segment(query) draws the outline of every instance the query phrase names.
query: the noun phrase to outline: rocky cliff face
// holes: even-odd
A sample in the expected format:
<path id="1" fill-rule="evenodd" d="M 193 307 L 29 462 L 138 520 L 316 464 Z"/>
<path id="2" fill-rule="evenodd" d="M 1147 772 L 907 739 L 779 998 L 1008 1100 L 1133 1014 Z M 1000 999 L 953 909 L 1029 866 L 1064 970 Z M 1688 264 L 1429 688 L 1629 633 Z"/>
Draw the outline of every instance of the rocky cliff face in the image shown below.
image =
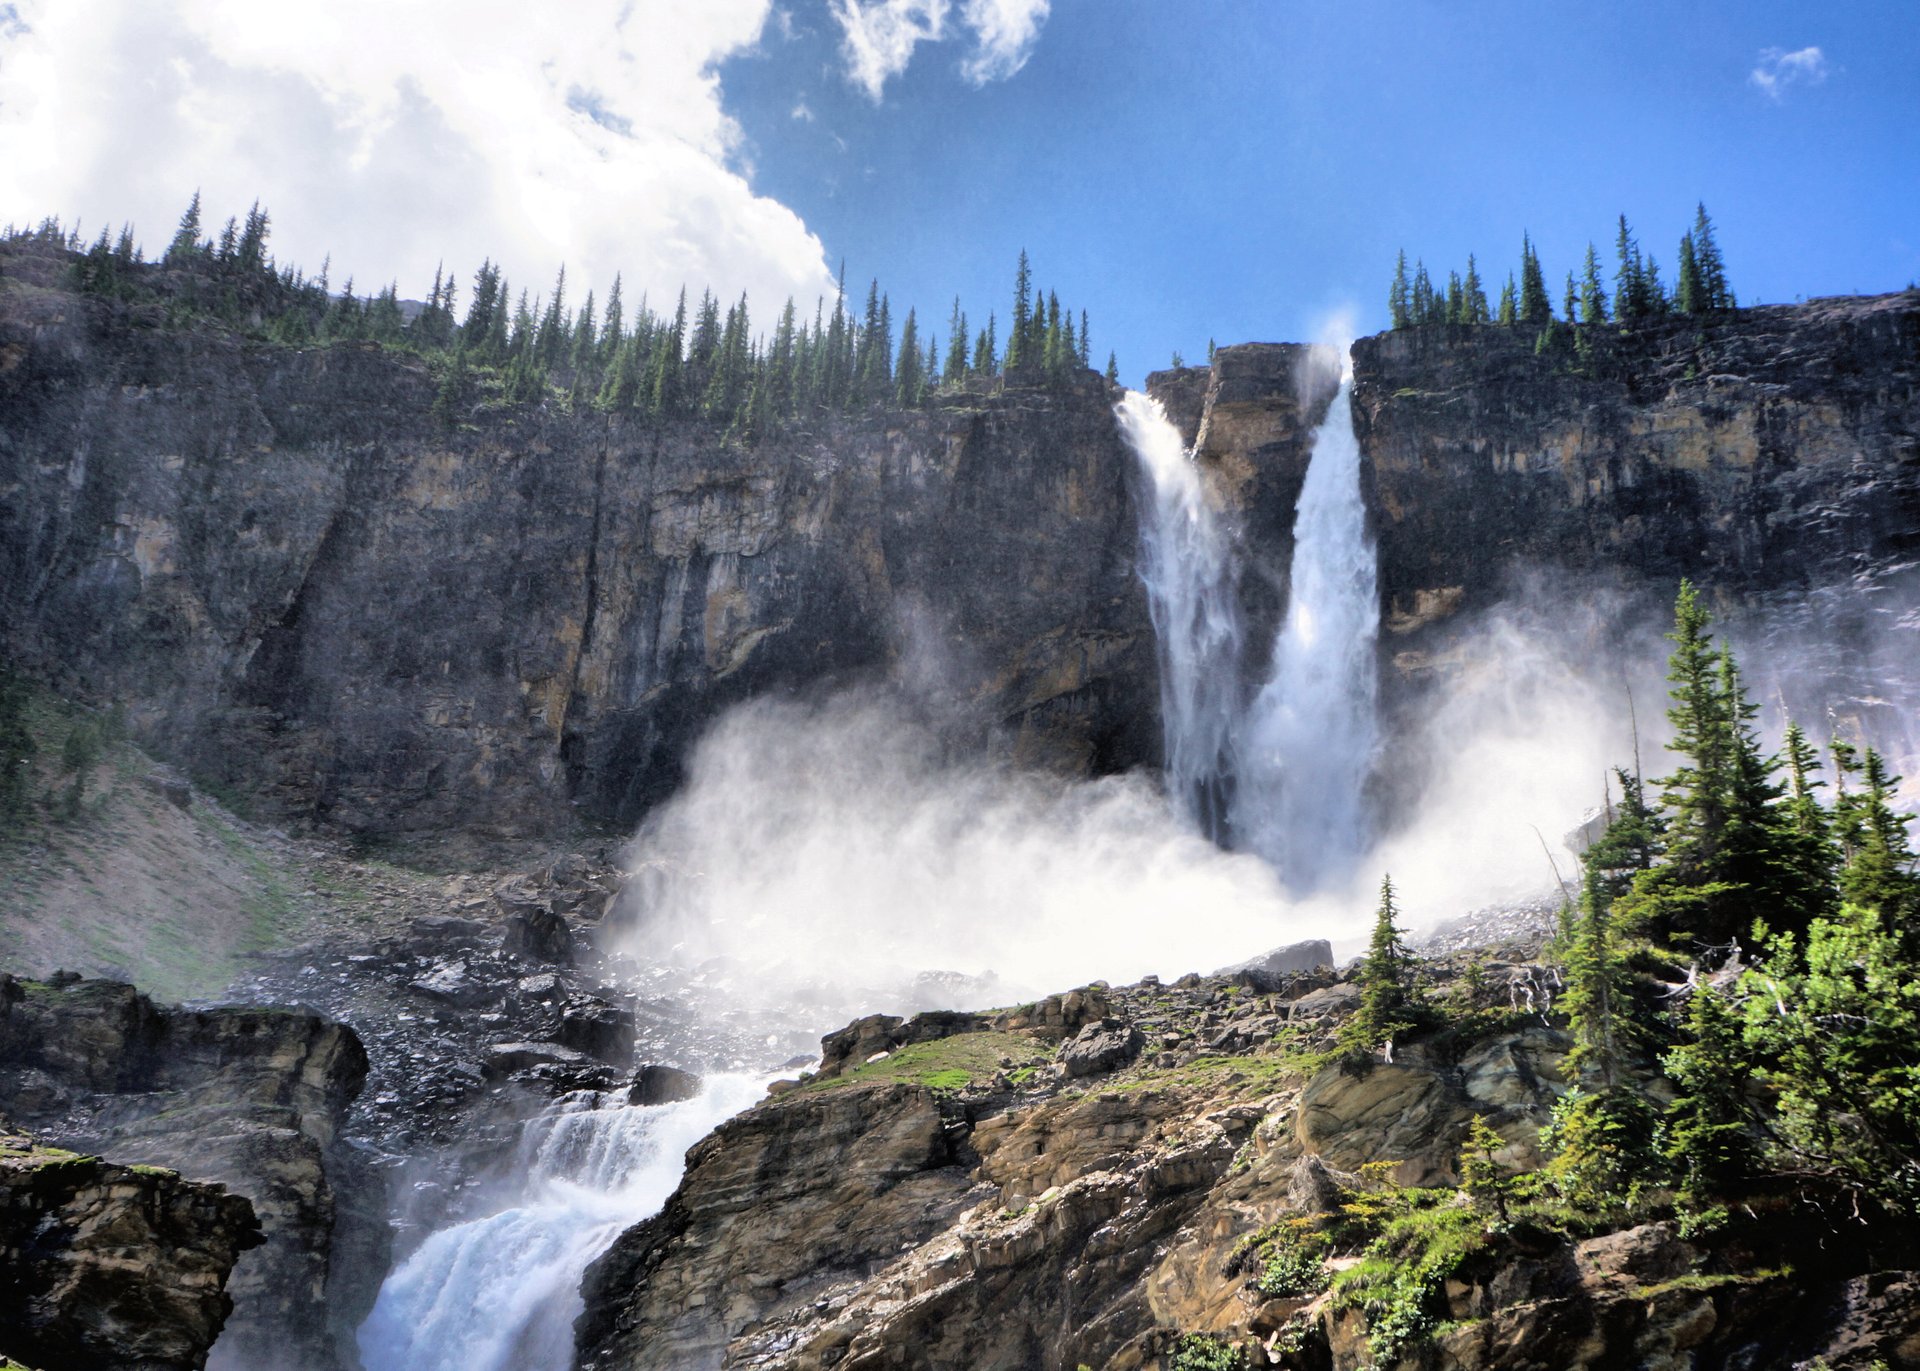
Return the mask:
<path id="1" fill-rule="evenodd" d="M 158 1169 L 124 1166 L 42 1145 L 0 1120 L 0 1362 L 45 1367 L 111 1367 L 137 1371 L 199 1371 L 230 1310 L 226 1281 L 241 1253 L 261 1242 L 259 1226 L 246 1200 Z"/>
<path id="2" fill-rule="evenodd" d="M 202 775 L 262 797 L 267 811 L 374 831 L 557 829 L 577 810 L 624 821 L 672 786 L 688 741 L 729 701 L 854 676 L 887 677 L 934 690 L 1033 760 L 1079 768 L 1117 766 L 1151 757 L 1151 643 L 1132 566 L 1136 537 L 1126 489 L 1131 465 L 1110 418 L 1111 394 L 1089 374 L 1078 389 L 948 397 L 924 411 L 822 419 L 749 449 L 698 422 L 651 427 L 549 408 L 479 411 L 449 432 L 430 417 L 435 382 L 420 362 L 367 345 L 296 351 L 150 325 L 53 291 L 9 285 L 0 301 L 0 628 L 14 653 L 93 695 L 127 699 L 142 737 Z"/>
<path id="3" fill-rule="evenodd" d="M 170 1168 L 193 1180 L 220 1183 L 251 1203 L 265 1241 L 241 1261 L 228 1288 L 237 1309 L 215 1355 L 215 1366 L 320 1371 L 337 1366 L 335 1338 L 359 1323 L 385 1266 L 385 1195 L 338 1137 L 341 1122 L 366 1073 L 367 1059 L 352 1031 L 308 1013 L 241 1009 L 190 1011 L 159 1008 L 127 986 L 107 982 L 29 983 L 0 977 L 0 1110 L 49 1143 L 131 1164 Z"/>
<path id="4" fill-rule="evenodd" d="M 1538 1128 L 1567 1084 L 1564 1037 L 1530 1009 L 1547 983 L 1543 968 L 1515 959 L 1481 966 L 1475 1029 L 1359 1070 L 1315 1055 L 1358 1001 L 1358 988 L 1328 972 L 1099 987 L 999 1015 L 863 1021 L 827 1041 L 829 1069 L 727 1124 L 690 1153 L 686 1178 L 660 1215 L 631 1231 L 590 1271 L 576 1365 L 596 1371 L 640 1367 L 1151 1368 L 1233 1364 L 1347 1371 L 1378 1364 L 1367 1337 L 1380 1315 L 1313 1281 L 1286 1289 L 1269 1267 L 1276 1235 L 1315 1224 L 1365 1192 L 1456 1185 L 1460 1138 L 1477 1115 L 1505 1140 L 1498 1162 L 1508 1170 L 1538 1165 Z M 1823 1217 L 1772 1214 L 1690 1243 L 1659 1217 L 1592 1238 L 1484 1221 L 1485 1238 L 1432 1289 L 1434 1332 L 1393 1364 L 1459 1371 L 1512 1368 L 1785 1366 L 1823 1355 L 1833 1367 L 1920 1366 L 1920 1308 L 1897 1250 L 1849 1249 Z M 1392 1180 L 1355 1174 L 1385 1159 Z"/>

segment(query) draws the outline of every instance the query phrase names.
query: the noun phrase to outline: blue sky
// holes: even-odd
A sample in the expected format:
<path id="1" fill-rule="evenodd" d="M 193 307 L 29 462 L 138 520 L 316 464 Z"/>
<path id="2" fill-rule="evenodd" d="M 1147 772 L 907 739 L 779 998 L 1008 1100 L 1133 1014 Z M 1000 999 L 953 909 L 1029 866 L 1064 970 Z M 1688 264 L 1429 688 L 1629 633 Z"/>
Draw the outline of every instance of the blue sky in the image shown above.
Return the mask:
<path id="1" fill-rule="evenodd" d="M 1920 276 L 1920 8 L 1902 3 L 1285 3 L 1257 0 L 572 0 L 566 8 L 503 0 L 0 0 L 0 222 L 57 213 L 88 227 L 131 219 L 149 250 L 158 248 L 196 185 L 217 219 L 259 198 L 273 211 L 278 255 L 311 268 L 331 253 L 334 277 L 423 296 L 439 262 L 469 279 L 482 254 L 503 262 L 515 285 L 544 289 L 563 260 L 576 287 L 606 288 L 616 270 L 658 304 L 684 282 L 749 294 L 763 328 L 789 292 L 808 302 L 844 259 L 853 292 L 878 275 L 902 319 L 909 304 L 942 331 L 955 292 L 976 324 L 1008 307 L 1014 258 L 1026 247 L 1040 283 L 1091 314 L 1096 352 L 1117 351 L 1126 379 L 1218 342 L 1311 338 L 1343 308 L 1361 333 L 1384 325 L 1384 292 L 1399 246 L 1443 273 L 1477 251 L 1491 290 L 1514 264 L 1526 229 L 1556 283 L 1592 238 L 1606 250 L 1621 211 L 1672 277 L 1677 239 L 1704 198 L 1743 301 L 1901 288 Z"/>
<path id="2" fill-rule="evenodd" d="M 1490 288 L 1517 264 L 1522 230 L 1530 231 L 1555 285 L 1593 238 L 1606 253 L 1621 211 L 1673 280 L 1677 240 L 1704 198 L 1743 300 L 1901 288 L 1920 272 L 1920 8 L 1904 5 L 1404 3 L 1162 5 L 1065 0 L 1055 4 L 1025 66 L 1008 80 L 977 87 L 962 78 L 948 44 L 923 46 L 876 104 L 841 78 L 837 27 L 823 14 L 796 14 L 795 35 L 722 67 L 726 97 L 749 137 L 757 187 L 795 208 L 850 271 L 943 318 L 956 288 L 977 318 L 984 300 L 1005 315 L 1012 261 L 1024 245 L 1040 279 L 1091 312 L 1097 349 L 1116 348 L 1127 376 L 1227 341 L 1312 338 L 1328 314 L 1349 306 L 1362 333 L 1385 327 L 1384 294 L 1398 247 L 1444 270 L 1476 251 Z M 1797 54 L 1814 46 L 1822 56 L 1790 62 L 1772 90 L 1751 78 L 1769 48 Z"/>

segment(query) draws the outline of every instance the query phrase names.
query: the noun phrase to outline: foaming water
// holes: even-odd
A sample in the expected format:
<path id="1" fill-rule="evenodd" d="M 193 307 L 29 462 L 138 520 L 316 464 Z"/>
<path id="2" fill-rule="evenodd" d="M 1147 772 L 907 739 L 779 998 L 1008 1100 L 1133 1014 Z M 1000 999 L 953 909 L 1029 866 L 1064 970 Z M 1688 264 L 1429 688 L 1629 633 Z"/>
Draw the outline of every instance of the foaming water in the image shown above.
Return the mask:
<path id="1" fill-rule="evenodd" d="M 1317 433 L 1298 505 L 1287 614 L 1272 648 L 1265 685 L 1248 701 L 1242 688 L 1245 636 L 1238 603 L 1240 572 L 1232 526 L 1210 504 L 1193 459 L 1157 401 L 1133 391 L 1118 405 L 1118 418 L 1151 486 L 1141 516 L 1141 566 L 1158 642 L 1166 788 L 1177 809 L 1209 837 L 1267 858 L 1294 891 L 1312 891 L 1349 873 L 1369 838 L 1364 793 L 1376 746 L 1377 560 L 1360 491 L 1360 454 L 1352 423 L 1349 385 L 1341 385 Z"/>
<path id="2" fill-rule="evenodd" d="M 1348 871 L 1366 848 L 1369 834 L 1364 794 L 1376 747 L 1378 597 L 1376 548 L 1368 534 L 1360 484 L 1360 460 L 1347 383 L 1340 387 L 1318 432 L 1298 503 L 1287 615 L 1273 646 L 1268 679 L 1251 704 L 1242 737 L 1234 829 L 1239 842 L 1273 861 L 1292 889 L 1309 890 Z"/>
<path id="3" fill-rule="evenodd" d="M 664 1106 L 638 1107 L 615 1102 L 619 1097 L 586 1093 L 570 1097 L 525 1125 L 519 1150 L 523 1183 L 518 1201 L 494 1214 L 433 1233 L 388 1277 L 356 1339 L 366 1371 L 564 1371 L 572 1362 L 574 1321 L 581 1311 L 580 1282 L 586 1268 L 626 1228 L 660 1210 L 680 1180 L 686 1150 L 721 1122 L 755 1102 L 765 1087 L 758 1077 L 712 1077 L 696 1099 Z"/>
<path id="4" fill-rule="evenodd" d="M 1228 840 L 1231 787 L 1240 714 L 1239 679 L 1243 637 L 1238 604 L 1239 564 L 1233 553 L 1231 529 L 1209 502 L 1192 457 L 1158 400 L 1130 390 L 1117 409 L 1123 433 L 1141 462 L 1151 487 L 1141 517 L 1141 573 L 1156 634 L 1167 792 L 1181 814 L 1216 842 Z"/>

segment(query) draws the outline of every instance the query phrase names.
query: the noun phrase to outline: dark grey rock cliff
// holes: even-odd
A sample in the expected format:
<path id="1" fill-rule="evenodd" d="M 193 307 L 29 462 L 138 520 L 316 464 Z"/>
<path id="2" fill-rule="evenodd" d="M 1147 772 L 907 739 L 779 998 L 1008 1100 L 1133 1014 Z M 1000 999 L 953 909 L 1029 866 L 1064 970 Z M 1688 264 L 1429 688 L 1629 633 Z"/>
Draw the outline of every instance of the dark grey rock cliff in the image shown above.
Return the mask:
<path id="1" fill-rule="evenodd" d="M 127 1164 L 164 1167 L 197 1181 L 220 1183 L 252 1203 L 265 1242 L 241 1260 L 228 1287 L 236 1311 L 221 1339 L 215 1365 L 321 1371 L 346 1363 L 335 1352 L 371 1304 L 386 1258 L 385 1189 L 358 1168 L 338 1132 L 367 1072 L 366 1055 L 352 1030 L 311 1014 L 280 1010 L 224 1009 L 193 1011 L 158 1007 L 128 986 L 94 980 L 42 985 L 0 976 L 0 1112 L 49 1143 Z"/>
<path id="2" fill-rule="evenodd" d="M 554 831 L 577 812 L 623 822 L 673 786 L 687 744 L 730 701 L 849 679 L 891 679 L 931 693 L 1032 760 L 1077 769 L 1118 767 L 1152 757 L 1150 630 L 1135 577 L 1128 457 L 1111 419 L 1112 394 L 1089 373 L 1075 389 L 945 397 L 927 410 L 831 417 L 745 448 L 698 421 L 651 426 L 547 408 L 480 411 L 451 433 L 430 418 L 435 386 L 423 363 L 367 345 L 298 350 L 249 345 L 222 334 L 149 328 L 56 291 L 0 289 L 0 631 L 18 658 L 93 696 L 126 699 L 141 738 L 206 778 L 261 797 L 265 812 L 371 831 Z"/>

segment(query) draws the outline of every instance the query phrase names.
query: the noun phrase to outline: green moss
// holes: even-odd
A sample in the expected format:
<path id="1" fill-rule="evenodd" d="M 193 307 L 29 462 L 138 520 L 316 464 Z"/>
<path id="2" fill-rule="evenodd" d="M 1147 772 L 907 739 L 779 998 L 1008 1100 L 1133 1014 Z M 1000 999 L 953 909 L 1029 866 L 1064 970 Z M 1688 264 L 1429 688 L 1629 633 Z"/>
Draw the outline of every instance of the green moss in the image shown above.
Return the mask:
<path id="1" fill-rule="evenodd" d="M 1791 1278 L 1794 1270 L 1790 1267 L 1764 1269 L 1742 1274 L 1687 1274 L 1664 1282 L 1638 1288 L 1634 1293 L 1634 1298 L 1649 1300 L 1671 1293 L 1711 1293 L 1719 1290 L 1754 1285 Z"/>
<path id="2" fill-rule="evenodd" d="M 839 1076 L 811 1081 L 802 1089 L 812 1091 L 878 1082 L 907 1082 L 942 1091 L 958 1091 L 976 1082 L 989 1080 L 1002 1069 L 1001 1058 L 1010 1057 L 1031 1076 L 1033 1067 L 1048 1056 L 1043 1045 L 1024 1035 L 997 1031 L 961 1034 L 902 1047 L 876 1062 L 863 1064 Z"/>

